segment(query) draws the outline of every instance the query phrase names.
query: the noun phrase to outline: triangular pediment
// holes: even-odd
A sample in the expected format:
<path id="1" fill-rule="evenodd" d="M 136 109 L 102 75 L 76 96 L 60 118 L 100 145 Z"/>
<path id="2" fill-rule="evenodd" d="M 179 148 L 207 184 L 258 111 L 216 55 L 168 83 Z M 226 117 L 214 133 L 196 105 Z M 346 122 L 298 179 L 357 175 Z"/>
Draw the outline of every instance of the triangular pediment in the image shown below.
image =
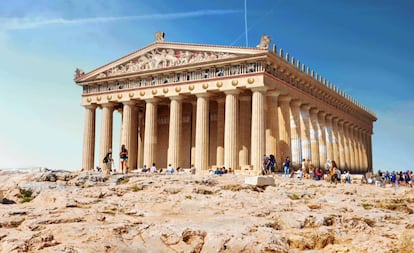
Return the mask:
<path id="1" fill-rule="evenodd" d="M 263 53 L 263 49 L 235 47 L 225 47 L 206 45 L 183 44 L 173 43 L 154 43 L 146 47 L 105 65 L 85 74 L 82 70 L 77 69 L 75 75 L 75 81 L 79 83 L 96 80 L 154 70 L 197 64 L 212 61 L 217 61 L 255 54 Z"/>

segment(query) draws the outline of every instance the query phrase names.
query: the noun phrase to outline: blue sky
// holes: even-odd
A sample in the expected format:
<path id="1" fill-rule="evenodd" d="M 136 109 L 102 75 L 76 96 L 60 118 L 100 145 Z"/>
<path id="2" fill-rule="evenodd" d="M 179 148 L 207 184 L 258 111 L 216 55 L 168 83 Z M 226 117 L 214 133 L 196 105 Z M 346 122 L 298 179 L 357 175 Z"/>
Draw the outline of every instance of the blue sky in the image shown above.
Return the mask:
<path id="1" fill-rule="evenodd" d="M 155 31 L 165 31 L 167 41 L 225 45 L 240 45 L 254 47 L 258 44 L 261 34 L 269 34 L 273 42 L 317 72 L 376 113 L 379 120 L 374 124 L 373 147 L 374 169 L 414 169 L 412 163 L 414 136 L 414 32 L 414 4 L 410 1 L 368 0 L 362 1 L 296 0 L 247 0 L 247 39 L 245 32 L 244 0 L 177 1 L 167 0 L 137 1 L 69 1 L 16 0 L 1 3 L 0 12 L 0 158 L 0 168 L 43 166 L 55 169 L 81 169 L 84 110 L 80 105 L 81 88 L 72 81 L 76 66 L 88 71 L 152 43 Z M 98 112 L 96 136 L 99 140 L 100 116 Z M 115 114 L 115 125 L 121 121 L 119 115 Z M 114 139 L 119 138 L 119 132 L 114 132 Z"/>

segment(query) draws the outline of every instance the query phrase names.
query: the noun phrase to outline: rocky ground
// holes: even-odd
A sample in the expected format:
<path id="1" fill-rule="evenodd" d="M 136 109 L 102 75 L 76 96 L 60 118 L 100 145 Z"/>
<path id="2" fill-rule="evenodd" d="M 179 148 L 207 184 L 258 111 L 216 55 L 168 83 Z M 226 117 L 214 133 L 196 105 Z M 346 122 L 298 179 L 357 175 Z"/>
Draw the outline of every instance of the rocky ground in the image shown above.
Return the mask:
<path id="1" fill-rule="evenodd" d="M 0 175 L 0 188 L 3 192 L 3 202 L 0 206 L 0 252 L 214 252 L 414 252 L 414 189 L 405 187 L 393 188 L 381 188 L 370 185 L 350 184 L 331 184 L 324 182 L 309 180 L 286 179 L 280 176 L 275 177 L 276 185 L 262 188 L 244 184 L 244 175 L 155 175 L 143 174 L 113 175 L 106 177 L 98 173 L 64 172 L 30 172 L 20 173 L 2 171 Z"/>

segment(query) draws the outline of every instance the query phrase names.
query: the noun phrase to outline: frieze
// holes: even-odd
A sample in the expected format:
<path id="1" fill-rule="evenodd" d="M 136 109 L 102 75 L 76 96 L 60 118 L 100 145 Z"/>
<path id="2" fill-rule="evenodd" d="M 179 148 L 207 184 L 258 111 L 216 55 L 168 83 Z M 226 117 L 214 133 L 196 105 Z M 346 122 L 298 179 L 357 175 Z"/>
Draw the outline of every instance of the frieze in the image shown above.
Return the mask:
<path id="1" fill-rule="evenodd" d="M 181 50 L 162 48 L 158 48 L 150 51 L 145 54 L 138 57 L 124 64 L 119 65 L 97 75 L 96 79 L 136 72 L 164 68 L 179 66 L 188 64 L 204 62 L 230 58 L 236 57 L 236 54 L 221 52 L 211 52 L 195 51 Z"/>

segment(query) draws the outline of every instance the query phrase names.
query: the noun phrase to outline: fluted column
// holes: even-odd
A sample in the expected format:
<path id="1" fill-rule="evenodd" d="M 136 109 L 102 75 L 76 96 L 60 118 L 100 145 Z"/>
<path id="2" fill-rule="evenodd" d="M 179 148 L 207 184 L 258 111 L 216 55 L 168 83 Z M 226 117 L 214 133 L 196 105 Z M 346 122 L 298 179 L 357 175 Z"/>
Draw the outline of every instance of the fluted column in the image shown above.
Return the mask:
<path id="1" fill-rule="evenodd" d="M 355 161 L 355 167 L 357 172 L 360 173 L 361 171 L 360 165 L 359 162 L 359 149 L 357 135 L 357 131 L 358 131 L 356 126 L 354 125 L 352 130 L 353 132 L 353 137 L 354 143 Z"/>
<path id="2" fill-rule="evenodd" d="M 361 162 L 362 160 L 362 153 L 360 139 L 359 131 L 360 131 L 359 127 L 355 127 L 355 138 L 356 142 L 357 156 L 357 165 L 360 172 L 362 172 L 363 167 Z"/>
<path id="3" fill-rule="evenodd" d="M 195 166 L 196 147 L 196 137 L 195 139 L 196 133 L 196 120 L 197 104 L 196 102 L 192 102 L 192 108 L 191 127 L 191 164 L 194 164 Z"/>
<path id="4" fill-rule="evenodd" d="M 345 167 L 348 172 L 351 168 L 351 162 L 350 151 L 350 147 L 348 131 L 348 122 L 344 122 L 343 125 L 343 141 L 344 145 L 345 163 Z"/>
<path id="5" fill-rule="evenodd" d="M 137 147 L 138 145 L 137 160 L 137 166 L 138 168 L 142 168 L 144 164 L 144 126 L 145 118 L 144 112 L 141 107 L 141 109 L 138 110 L 138 116 L 137 114 L 138 120 L 138 138 L 137 143 L 138 141 Z"/>
<path id="6" fill-rule="evenodd" d="M 349 147 L 350 155 L 350 161 L 351 169 L 353 172 L 357 172 L 355 161 L 355 151 L 354 147 L 353 130 L 352 132 L 353 127 L 352 124 L 349 124 L 347 128 L 348 132 Z"/>
<path id="7" fill-rule="evenodd" d="M 339 167 L 341 163 L 339 153 L 339 147 L 338 124 L 338 118 L 336 117 L 332 119 L 332 139 L 333 155 L 333 159 L 336 163 Z"/>
<path id="8" fill-rule="evenodd" d="M 266 126 L 265 135 L 265 152 L 268 157 L 271 153 L 276 156 L 279 152 L 278 147 L 279 134 L 278 117 L 278 97 L 280 93 L 276 91 L 271 91 L 266 94 L 266 103 L 265 122 Z"/>
<path id="9" fill-rule="evenodd" d="M 337 165 L 339 166 L 341 170 L 347 170 L 347 167 L 345 153 L 345 147 L 344 141 L 345 143 L 344 128 L 344 122 L 343 120 L 339 120 L 338 123 L 338 135 L 339 153 L 339 157 L 340 163 Z"/>
<path id="10" fill-rule="evenodd" d="M 145 124 L 144 147 L 144 164 L 149 168 L 155 160 L 157 140 L 157 99 L 150 99 L 146 101 Z"/>
<path id="11" fill-rule="evenodd" d="M 326 140 L 325 121 L 326 113 L 321 111 L 321 112 L 318 113 L 318 131 L 319 151 L 320 167 L 325 167 L 325 165 L 327 161 L 327 155 Z"/>
<path id="12" fill-rule="evenodd" d="M 368 134 L 367 138 L 368 146 L 367 144 L 368 148 L 368 171 L 369 169 L 372 173 L 373 169 L 372 152 L 372 129 Z"/>
<path id="13" fill-rule="evenodd" d="M 249 165 L 249 149 L 251 146 L 250 142 L 250 138 L 251 130 L 250 132 L 251 122 L 251 96 L 249 95 L 247 96 L 240 96 L 239 99 L 239 128 L 239 164 L 242 168 Z"/>
<path id="14" fill-rule="evenodd" d="M 360 158 L 360 166 L 362 171 L 366 169 L 364 165 L 364 148 L 363 143 L 362 130 L 360 127 L 358 130 L 358 138 Z"/>
<path id="15" fill-rule="evenodd" d="M 221 167 L 224 166 L 224 127 L 225 119 L 224 115 L 225 113 L 225 109 L 224 104 L 225 100 L 224 98 L 221 98 L 217 99 L 217 147 L 216 154 L 217 160 L 216 165 Z"/>
<path id="16" fill-rule="evenodd" d="M 137 128 L 136 107 L 136 103 L 133 101 L 127 101 L 123 103 L 123 113 L 122 126 L 123 132 L 122 130 L 121 144 L 124 144 L 128 151 L 128 156 L 127 167 L 132 170 L 136 168 L 137 158 Z"/>
<path id="17" fill-rule="evenodd" d="M 204 170 L 208 169 L 209 147 L 208 132 L 209 134 L 209 101 L 208 94 L 202 93 L 204 94 L 197 94 L 197 104 L 196 121 L 195 152 L 195 165 L 198 170 Z"/>
<path id="18" fill-rule="evenodd" d="M 302 158 L 301 153 L 301 140 L 300 135 L 301 131 L 300 124 L 300 101 L 296 100 L 295 100 L 291 102 L 290 127 L 291 125 L 291 138 L 292 160 L 292 165 L 296 167 L 300 167 L 301 162 Z"/>
<path id="19" fill-rule="evenodd" d="M 363 158 L 364 164 L 363 162 L 364 168 L 365 171 L 368 167 L 368 160 L 367 143 L 367 134 L 366 130 L 363 130 L 361 134 L 362 134 L 362 146 L 363 154 Z"/>
<path id="20" fill-rule="evenodd" d="M 333 152 L 332 135 L 332 115 L 327 115 L 326 118 L 325 125 L 326 139 L 327 155 L 327 159 L 332 161 L 333 160 L 334 160 Z"/>
<path id="21" fill-rule="evenodd" d="M 311 159 L 311 152 L 310 131 L 310 118 L 309 114 L 310 106 L 308 105 L 302 105 L 300 108 L 300 126 L 301 132 L 300 136 L 301 142 L 301 147 L 302 159 L 307 159 L 305 160 Z"/>
<path id="22" fill-rule="evenodd" d="M 85 107 L 85 119 L 83 145 L 82 168 L 84 170 L 93 170 L 94 166 L 95 141 L 95 131 L 96 109 L 97 105 L 88 105 L 83 107 Z"/>
<path id="23" fill-rule="evenodd" d="M 172 165 L 174 169 L 179 166 L 180 157 L 181 137 L 182 125 L 182 97 L 178 96 L 170 97 L 171 102 L 170 103 L 170 110 L 169 133 L 169 141 L 167 163 Z"/>
<path id="24" fill-rule="evenodd" d="M 103 161 L 104 158 L 110 149 L 112 149 L 112 145 L 113 125 L 113 115 L 114 105 L 112 104 L 106 104 L 102 105 L 102 114 L 101 129 L 100 150 L 100 165 L 101 169 L 106 167 Z"/>
<path id="25" fill-rule="evenodd" d="M 316 168 L 321 166 L 320 162 L 319 151 L 319 132 L 318 125 L 319 125 L 317 113 L 318 113 L 318 109 L 316 108 L 311 108 L 310 111 L 310 132 L 311 152 L 311 158 L 312 162 L 315 167 Z"/>
<path id="26" fill-rule="evenodd" d="M 238 129 L 237 125 L 238 121 L 238 97 L 239 91 L 236 90 L 232 91 L 225 91 L 226 96 L 225 109 L 225 122 L 224 145 L 224 154 L 225 160 L 224 158 L 226 168 L 232 168 L 233 170 L 238 168 L 237 149 L 237 143 Z"/>
<path id="27" fill-rule="evenodd" d="M 251 90 L 253 94 L 252 97 L 252 123 L 251 132 L 252 130 L 251 137 L 251 164 L 254 170 L 259 171 L 261 170 L 261 163 L 262 157 L 265 151 L 265 117 L 264 113 L 265 101 L 265 89 L 261 88 L 255 88 Z"/>
<path id="28" fill-rule="evenodd" d="M 291 139 L 290 116 L 290 105 L 291 97 L 283 95 L 279 97 L 278 119 L 279 123 L 279 141 L 278 145 L 281 153 L 276 156 L 280 165 L 282 163 L 288 155 L 291 159 Z"/>

